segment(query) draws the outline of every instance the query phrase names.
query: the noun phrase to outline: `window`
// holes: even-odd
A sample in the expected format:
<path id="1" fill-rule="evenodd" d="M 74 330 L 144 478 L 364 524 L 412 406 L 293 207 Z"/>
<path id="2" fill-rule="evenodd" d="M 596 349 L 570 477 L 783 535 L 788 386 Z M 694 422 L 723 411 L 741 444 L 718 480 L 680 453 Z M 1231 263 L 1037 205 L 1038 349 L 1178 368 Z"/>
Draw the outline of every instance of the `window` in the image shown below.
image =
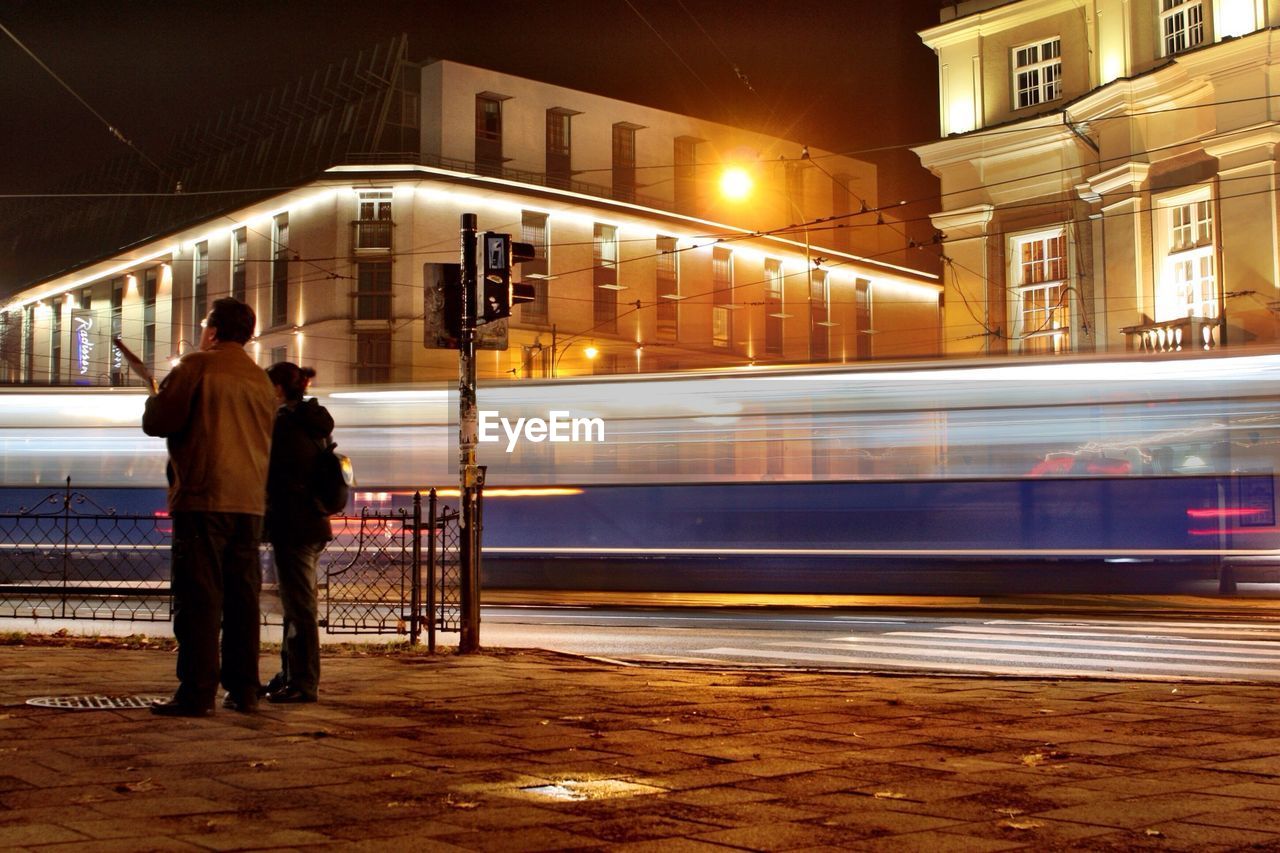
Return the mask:
<path id="1" fill-rule="evenodd" d="M 548 318 L 548 278 L 549 272 L 548 249 L 548 217 L 545 213 L 530 211 L 522 211 L 521 240 L 534 246 L 534 258 L 521 264 L 522 278 L 534 286 L 534 299 L 521 305 L 521 319 L 526 322 L 537 323 L 545 323 Z"/>
<path id="2" fill-rule="evenodd" d="M 1015 108 L 1020 109 L 1061 98 L 1061 51 L 1060 38 L 1055 38 L 1015 48 L 1013 52 Z"/>
<path id="3" fill-rule="evenodd" d="M 1204 41 L 1203 9 L 1200 0 L 1161 0 L 1160 22 L 1164 56 L 1172 55 L 1196 47 Z"/>
<path id="4" fill-rule="evenodd" d="M 21 354 L 21 368 L 22 382 L 30 384 L 33 380 L 34 340 L 35 307 L 33 303 L 23 307 Z"/>
<path id="5" fill-rule="evenodd" d="M 392 193 L 389 189 L 375 191 L 360 191 L 358 197 L 358 214 L 355 245 L 358 250 L 389 250 L 392 246 Z"/>
<path id="6" fill-rule="evenodd" d="M 270 348 L 270 362 L 269 366 L 287 361 L 288 359 L 287 346 L 279 346 Z"/>
<path id="7" fill-rule="evenodd" d="M 1015 238 L 1012 242 L 1014 270 L 1013 277 L 1017 305 L 1015 309 L 1015 336 L 1023 353 L 1059 353 L 1069 349 L 1070 308 L 1067 286 L 1066 235 L 1062 229 Z"/>
<path id="8" fill-rule="evenodd" d="M 832 217 L 834 230 L 832 244 L 847 251 L 851 249 L 852 241 L 852 231 L 849 227 L 851 218 L 853 212 L 852 203 L 854 195 L 851 189 L 852 177 L 842 173 L 834 176 L 832 180 Z"/>
<path id="9" fill-rule="evenodd" d="M 784 328 L 784 320 L 789 316 L 784 313 L 784 277 L 781 261 L 770 258 L 765 260 L 765 353 L 772 355 L 779 355 L 783 354 Z"/>
<path id="10" fill-rule="evenodd" d="M 124 277 L 111 280 L 111 304 L 110 327 L 112 339 L 121 337 L 123 333 L 123 304 L 126 282 Z M 111 351 L 110 380 L 111 385 L 116 386 L 125 385 L 127 380 L 126 369 L 122 353 L 113 345 Z"/>
<path id="11" fill-rule="evenodd" d="M 810 313 L 811 325 L 810 348 L 810 359 L 814 361 L 825 361 L 830 359 L 830 328 L 835 324 L 830 321 L 830 294 L 828 273 L 824 270 L 816 269 L 809 272 L 810 290 Z"/>
<path id="12" fill-rule="evenodd" d="M 247 262 L 247 228 L 241 227 L 233 231 L 231 242 L 232 260 L 231 283 L 231 296 L 241 301 L 245 301 L 247 290 L 246 276 Z"/>
<path id="13" fill-rule="evenodd" d="M 617 227 L 597 223 L 594 228 L 593 251 L 593 279 L 594 283 L 593 314 L 594 328 L 599 331 L 616 332 L 617 306 L 617 292 L 622 289 L 618 282 L 617 270 L 618 254 Z"/>
<path id="14" fill-rule="evenodd" d="M 289 225 L 287 212 L 273 217 L 273 256 L 271 278 L 271 326 L 283 325 L 287 322 L 289 298 Z"/>
<path id="15" fill-rule="evenodd" d="M 204 241 L 196 244 L 193 250 L 192 318 L 191 329 L 200 329 L 200 323 L 205 317 L 208 311 L 208 243 Z M 197 332 L 196 336 L 197 342 L 199 336 Z"/>
<path id="16" fill-rule="evenodd" d="M 612 167 L 613 195 L 615 199 L 634 202 L 636 186 L 636 166 L 635 133 L 641 126 L 623 122 L 613 124 L 612 139 Z"/>
<path id="17" fill-rule="evenodd" d="M 355 320 L 390 320 L 392 315 L 392 264 L 388 261 L 381 262 L 362 262 L 357 265 L 357 286 Z"/>
<path id="18" fill-rule="evenodd" d="M 158 277 L 156 268 L 150 268 L 143 273 L 143 351 L 141 355 L 143 362 L 149 369 L 154 370 L 157 335 L 156 313 L 157 307 L 157 289 Z"/>
<path id="19" fill-rule="evenodd" d="M 856 357 L 860 360 L 865 360 L 871 358 L 871 337 L 872 333 L 871 318 L 871 292 L 870 281 L 858 278 L 855 282 L 855 307 Z"/>
<path id="20" fill-rule="evenodd" d="M 546 111 L 546 166 L 547 182 L 549 186 L 564 188 L 568 187 L 572 178 L 571 163 L 571 118 L 576 112 L 561 108 L 553 108 Z"/>
<path id="21" fill-rule="evenodd" d="M 674 140 L 675 190 L 676 211 L 685 214 L 694 214 L 697 209 L 697 189 L 696 178 L 697 146 L 701 140 L 691 137 L 679 137 Z"/>
<path id="22" fill-rule="evenodd" d="M 679 256 L 676 238 L 668 236 L 657 236 L 655 241 L 656 263 L 656 286 L 655 291 L 657 298 L 656 335 L 660 342 L 672 343 L 679 340 L 679 302 L 680 294 L 678 274 L 679 266 L 678 260 Z"/>
<path id="23" fill-rule="evenodd" d="M 804 215 L 805 205 L 805 166 L 799 162 L 790 161 L 785 164 L 785 202 L 787 206 L 784 216 L 790 222 L 802 222 L 808 218 Z"/>
<path id="24" fill-rule="evenodd" d="M 477 170 L 480 174 L 497 175 L 501 173 L 503 161 L 503 131 L 502 112 L 503 96 L 485 92 L 476 95 L 475 148 L 475 155 Z"/>
<path id="25" fill-rule="evenodd" d="M 52 385 L 60 384 L 61 380 L 62 340 L 63 323 L 62 325 L 63 303 L 61 297 L 56 297 L 51 300 L 50 355 L 50 365 L 49 380 Z"/>
<path id="26" fill-rule="evenodd" d="M 731 348 L 733 337 L 732 310 L 737 307 L 733 302 L 733 259 L 731 250 L 721 247 L 713 247 L 712 264 L 713 308 L 712 313 L 712 343 L 715 348 Z"/>
<path id="27" fill-rule="evenodd" d="M 1156 321 L 1160 322 L 1184 317 L 1217 318 L 1220 313 L 1217 288 L 1212 201 L 1208 189 L 1204 189 L 1159 204 L 1162 227 L 1160 246 L 1164 259 L 1160 283 L 1156 293 Z"/>
<path id="28" fill-rule="evenodd" d="M 390 381 L 391 365 L 391 332 L 357 332 L 357 355 L 355 367 L 355 380 L 357 384 L 367 384 L 384 383 Z"/>

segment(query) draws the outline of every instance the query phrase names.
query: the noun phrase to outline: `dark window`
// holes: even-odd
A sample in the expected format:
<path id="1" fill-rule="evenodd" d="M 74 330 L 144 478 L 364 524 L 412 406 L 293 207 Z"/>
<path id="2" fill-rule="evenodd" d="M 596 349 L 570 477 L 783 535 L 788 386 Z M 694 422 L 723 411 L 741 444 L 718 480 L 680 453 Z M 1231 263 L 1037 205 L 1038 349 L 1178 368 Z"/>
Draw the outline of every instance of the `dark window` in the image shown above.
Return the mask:
<path id="1" fill-rule="evenodd" d="M 771 258 L 765 260 L 765 353 L 772 355 L 782 355 L 784 348 L 784 322 L 786 318 L 784 311 L 784 279 L 781 261 Z"/>
<path id="2" fill-rule="evenodd" d="M 391 320 L 392 296 L 392 263 L 388 262 L 363 262 L 358 264 L 356 305 L 355 320 Z"/>
<path id="3" fill-rule="evenodd" d="M 63 306 L 61 298 L 55 296 L 51 301 L 52 318 L 50 337 L 50 371 L 49 380 L 51 384 L 59 384 L 61 380 L 62 336 L 63 327 L 62 320 Z"/>
<path id="4" fill-rule="evenodd" d="M 390 249 L 392 245 L 392 191 L 366 191 L 360 193 L 356 226 L 356 249 Z"/>
<path id="5" fill-rule="evenodd" d="M 560 108 L 553 108 L 546 111 L 546 169 L 548 186 L 564 188 L 568 186 L 572 178 L 571 161 L 571 119 L 575 112 Z"/>
<path id="6" fill-rule="evenodd" d="M 488 94 L 478 94 L 476 100 L 475 153 L 477 170 L 482 174 L 496 175 L 501 173 L 503 161 L 502 97 Z"/>
<path id="7" fill-rule="evenodd" d="M 355 367 L 355 380 L 357 384 L 372 384 L 389 382 L 391 372 L 391 332 L 358 332 L 357 337 L 357 357 Z"/>
<path id="8" fill-rule="evenodd" d="M 729 348 L 732 344 L 732 310 L 736 307 L 733 303 L 733 284 L 732 251 L 722 247 L 715 247 L 713 251 L 712 263 L 713 295 L 712 328 L 712 345 L 719 348 Z"/>
<path id="9" fill-rule="evenodd" d="M 192 321 L 192 329 L 200 329 L 200 323 L 206 316 L 208 309 L 208 243 L 203 241 L 196 244 L 193 251 Z M 198 332 L 194 343 L 198 341 Z"/>
<path id="10" fill-rule="evenodd" d="M 679 257 L 676 238 L 667 236 L 657 236 L 655 241 L 656 261 L 656 292 L 657 300 L 656 333 L 659 341 L 669 343 L 678 341 L 679 333 L 679 296 L 678 261 Z"/>
<path id="11" fill-rule="evenodd" d="M 158 276 L 155 267 L 144 271 L 143 280 L 143 350 L 141 355 L 143 362 L 149 369 L 154 371 L 157 330 L 156 316 L 157 302 L 157 286 Z"/>
<path id="12" fill-rule="evenodd" d="M 242 227 L 237 229 L 233 232 L 231 244 L 232 251 L 231 296 L 241 301 L 245 301 L 247 290 L 246 274 L 247 264 L 247 237 L 246 228 Z"/>
<path id="13" fill-rule="evenodd" d="M 34 339 L 35 307 L 32 303 L 23 308 L 22 341 L 22 381 L 29 384 L 33 381 Z"/>
<path id="14" fill-rule="evenodd" d="M 548 216 L 544 213 L 523 210 L 521 240 L 534 246 L 535 257 L 521 264 L 520 269 L 523 280 L 534 285 L 534 299 L 521 305 L 521 319 L 527 322 L 544 323 L 548 320 L 548 284 L 549 266 L 547 250 L 548 244 Z"/>
<path id="15" fill-rule="evenodd" d="M 288 360 L 287 346 L 277 346 L 270 349 L 270 364 L 272 365 L 280 363 Z"/>
<path id="16" fill-rule="evenodd" d="M 693 215 L 697 210 L 696 159 L 699 140 L 689 137 L 678 137 L 674 143 L 675 187 L 675 200 L 677 212 Z"/>
<path id="17" fill-rule="evenodd" d="M 635 132 L 638 126 L 627 123 L 618 123 L 613 125 L 612 146 L 612 174 L 614 198 L 625 201 L 634 201 L 636 186 L 636 169 Z"/>
<path id="18" fill-rule="evenodd" d="M 856 355 L 859 360 L 871 359 L 871 315 L 870 282 L 863 279 L 857 279 L 855 285 L 855 313 Z"/>
<path id="19" fill-rule="evenodd" d="M 111 281 L 111 308 L 110 331 L 113 339 L 120 337 L 123 332 L 123 301 L 126 282 L 125 278 L 116 278 Z M 111 351 L 110 381 L 113 386 L 121 386 L 126 384 L 127 380 L 126 369 L 123 357 L 119 350 L 113 345 Z"/>
<path id="20" fill-rule="evenodd" d="M 598 331 L 616 332 L 618 279 L 617 274 L 618 249 L 617 230 L 615 226 L 596 224 L 594 229 L 593 250 L 593 279 L 594 285 L 593 311 L 594 329 Z"/>
<path id="21" fill-rule="evenodd" d="M 280 326 L 287 323 L 289 298 L 289 232 L 288 213 L 276 215 L 273 224 L 273 253 L 271 287 L 271 326 Z"/>
<path id="22" fill-rule="evenodd" d="M 835 247 L 849 251 L 852 245 L 850 223 L 850 216 L 853 211 L 852 205 L 853 195 L 850 189 L 850 176 L 843 174 L 837 174 L 832 181 L 832 222 Z"/>
<path id="23" fill-rule="evenodd" d="M 829 330 L 832 324 L 829 319 L 829 296 L 827 274 L 824 270 L 810 270 L 810 316 L 811 320 L 810 359 L 816 361 L 825 361 L 829 359 Z"/>

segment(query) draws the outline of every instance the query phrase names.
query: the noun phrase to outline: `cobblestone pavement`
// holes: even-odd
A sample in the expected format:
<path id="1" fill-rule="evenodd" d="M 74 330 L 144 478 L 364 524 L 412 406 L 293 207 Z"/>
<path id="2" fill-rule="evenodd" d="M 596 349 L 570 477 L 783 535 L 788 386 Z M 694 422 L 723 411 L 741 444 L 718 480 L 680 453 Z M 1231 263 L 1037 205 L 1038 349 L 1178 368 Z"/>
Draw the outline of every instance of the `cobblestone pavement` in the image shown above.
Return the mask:
<path id="1" fill-rule="evenodd" d="M 192 720 L 157 718 L 144 709 L 62 710 L 26 704 L 31 697 L 167 695 L 173 685 L 173 652 L 127 648 L 0 646 L 0 849 L 168 850 L 332 847 L 385 850 L 560 850 L 839 849 L 909 851 L 1033 849 L 1280 849 L 1280 727 L 1275 688 L 1256 685 L 835 674 L 630 666 L 535 652 L 326 655 L 321 703 Z"/>

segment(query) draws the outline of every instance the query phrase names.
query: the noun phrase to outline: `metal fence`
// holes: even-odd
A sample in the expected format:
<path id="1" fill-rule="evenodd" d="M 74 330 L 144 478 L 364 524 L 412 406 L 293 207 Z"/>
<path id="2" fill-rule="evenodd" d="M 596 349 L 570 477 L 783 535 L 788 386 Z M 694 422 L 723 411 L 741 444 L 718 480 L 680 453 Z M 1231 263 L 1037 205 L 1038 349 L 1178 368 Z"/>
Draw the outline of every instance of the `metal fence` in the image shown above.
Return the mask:
<path id="1" fill-rule="evenodd" d="M 166 621 L 172 617 L 169 578 L 172 525 L 167 515 L 121 514 L 72 489 L 69 479 L 61 492 L 49 494 L 31 507 L 7 508 L 0 490 L 0 618 L 89 620 Z M 321 623 L 330 634 L 403 634 L 416 643 L 424 630 L 433 649 L 436 630 L 457 631 L 460 617 L 458 512 L 440 503 L 433 489 L 425 499 L 416 493 L 411 508 L 389 511 L 365 506 L 359 514 L 333 517 L 334 538 L 322 553 L 317 578 L 322 598 Z M 262 550 L 265 589 L 273 588 L 274 572 L 269 546 Z M 264 607 L 264 622 L 279 620 L 271 607 Z"/>

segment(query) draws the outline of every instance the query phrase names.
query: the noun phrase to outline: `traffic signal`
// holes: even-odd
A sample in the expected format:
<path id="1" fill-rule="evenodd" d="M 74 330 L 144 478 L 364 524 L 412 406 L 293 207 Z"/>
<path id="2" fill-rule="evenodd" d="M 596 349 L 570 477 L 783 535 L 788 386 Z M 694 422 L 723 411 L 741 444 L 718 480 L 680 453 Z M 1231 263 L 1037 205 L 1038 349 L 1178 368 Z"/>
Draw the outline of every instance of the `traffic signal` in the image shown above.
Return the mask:
<path id="1" fill-rule="evenodd" d="M 512 241 L 508 233 L 485 232 L 481 241 L 482 260 L 482 278 L 479 290 L 480 304 L 477 313 L 477 324 L 491 323 L 509 317 L 512 304 L 532 300 L 534 296 L 534 285 L 512 282 L 512 272 L 514 264 L 533 259 L 536 255 L 533 244 Z"/>
<path id="2" fill-rule="evenodd" d="M 425 263 L 423 272 L 424 286 L 424 348 L 459 350 L 461 338 L 461 289 L 461 266 L 457 263 Z M 475 330 L 475 345 L 477 350 L 492 350 L 505 351 L 508 347 L 506 322 L 494 322 Z"/>

